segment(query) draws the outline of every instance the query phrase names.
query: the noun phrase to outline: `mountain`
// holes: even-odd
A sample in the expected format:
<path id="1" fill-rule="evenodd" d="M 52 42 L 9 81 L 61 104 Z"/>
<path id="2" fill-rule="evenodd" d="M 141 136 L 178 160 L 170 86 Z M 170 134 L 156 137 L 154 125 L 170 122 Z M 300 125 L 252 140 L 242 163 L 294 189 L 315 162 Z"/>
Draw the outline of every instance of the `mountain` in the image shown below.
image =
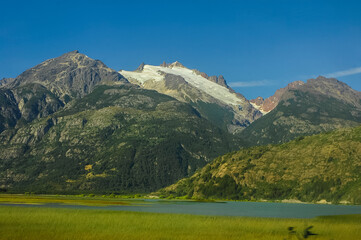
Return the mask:
<path id="1" fill-rule="evenodd" d="M 296 89 L 301 86 L 304 85 L 304 81 L 296 81 L 289 84 L 284 88 L 278 89 L 273 96 L 271 96 L 266 99 L 261 98 L 263 97 L 258 97 L 255 99 L 250 100 L 251 104 L 262 112 L 267 113 L 273 110 L 278 104 L 281 99 L 282 95 L 287 91 L 291 89 Z"/>
<path id="2" fill-rule="evenodd" d="M 73 102 L 62 110 L 50 116 L 42 118 L 16 130 L 7 130 L 0 134 L 0 178 L 2 187 L 11 192 L 33 191 L 38 192 L 64 192 L 68 193 L 81 192 L 149 192 L 170 184 L 183 177 L 193 173 L 196 169 L 203 166 L 217 156 L 231 150 L 231 136 L 214 126 L 204 119 L 189 105 L 153 91 L 139 89 L 132 86 L 110 86 L 100 85 L 91 93 L 80 99 Z"/>
<path id="3" fill-rule="evenodd" d="M 12 88 L 19 87 L 31 84 L 39 84 L 45 87 L 55 95 L 65 102 L 72 98 L 81 97 L 91 92 L 95 85 L 99 83 L 119 81 L 125 83 L 128 81 L 115 71 L 109 68 L 103 63 L 101 61 L 92 59 L 87 56 L 76 51 L 72 51 L 59 57 L 47 60 L 36 66 L 22 73 L 9 84 L 8 88 Z"/>
<path id="4" fill-rule="evenodd" d="M 211 123 L 189 104 L 152 90 L 143 89 L 128 82 L 122 75 L 108 68 L 101 62 L 74 51 L 44 62 L 24 72 L 10 83 L 0 88 L 0 189 L 10 192 L 65 193 L 74 193 L 149 192 L 166 186 L 186 176 L 190 175 L 217 156 L 238 148 L 241 143 L 235 137 Z"/>
<path id="5" fill-rule="evenodd" d="M 241 137 L 248 140 L 251 145 L 263 145 L 271 143 L 281 143 L 289 141 L 299 136 L 316 134 L 322 132 L 333 130 L 339 128 L 356 126 L 361 123 L 361 92 L 354 90 L 346 84 L 333 78 L 317 77 L 319 78 L 309 80 L 303 84 L 298 82 L 278 91 L 277 96 L 273 99 L 279 99 L 279 102 L 275 108 L 263 117 L 253 122 L 250 126 L 240 133 Z M 283 93 L 280 97 L 281 91 Z"/>
<path id="6" fill-rule="evenodd" d="M 361 126 L 354 128 L 341 129 L 336 131 L 307 137 L 301 137 L 291 142 L 279 145 L 271 145 L 254 147 L 226 154 L 214 160 L 192 176 L 181 180 L 175 184 L 163 189 L 158 193 L 164 196 L 182 196 L 198 198 L 220 199 L 255 200 L 267 199 L 272 200 L 295 199 L 309 202 L 326 201 L 335 203 L 348 202 L 355 204 L 361 204 Z"/>
<path id="7" fill-rule="evenodd" d="M 179 62 L 168 64 L 164 62 L 161 66 L 155 66 L 142 64 L 134 71 L 128 71 L 122 70 L 118 72 L 128 79 L 131 83 L 136 84 L 145 89 L 151 89 L 156 91 L 173 97 L 180 101 L 189 103 L 204 117 L 219 127 L 232 133 L 240 132 L 252 122 L 262 116 L 262 113 L 253 107 L 245 97 L 231 89 L 227 84 L 223 76 L 210 76 L 197 70 L 192 70 L 185 67 Z"/>
<path id="8" fill-rule="evenodd" d="M 63 108 L 67 103 L 76 98 L 82 97 L 91 92 L 96 85 L 102 83 L 110 82 L 129 83 L 125 78 L 115 71 L 109 68 L 99 60 L 94 60 L 76 51 L 72 51 L 59 57 L 47 60 L 40 64 L 24 72 L 14 79 L 1 81 L 7 83 L 0 86 L 0 94 L 4 100 L 0 103 L 1 109 L 0 116 L 6 119 L 7 124 L 0 124 L 0 133 L 4 129 L 1 125 L 14 127 L 17 123 L 21 125 L 32 121 L 36 119 L 50 115 Z M 5 102 L 5 94 L 7 101 Z M 8 108 L 7 106 L 13 106 Z"/>

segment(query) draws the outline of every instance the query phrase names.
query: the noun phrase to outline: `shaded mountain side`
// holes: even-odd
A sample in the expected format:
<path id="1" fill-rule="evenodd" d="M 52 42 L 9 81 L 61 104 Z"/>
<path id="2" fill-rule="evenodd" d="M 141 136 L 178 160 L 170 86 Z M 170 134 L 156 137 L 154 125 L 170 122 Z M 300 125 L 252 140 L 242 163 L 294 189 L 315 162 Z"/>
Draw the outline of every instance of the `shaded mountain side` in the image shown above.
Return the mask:
<path id="1" fill-rule="evenodd" d="M 0 89 L 0 133 L 6 129 L 11 128 L 13 128 L 16 124 L 18 120 L 21 116 L 21 114 L 18 108 L 16 100 L 13 94 L 10 90 L 4 89 Z"/>
<path id="2" fill-rule="evenodd" d="M 175 184 L 161 190 L 157 193 L 166 196 L 181 196 L 212 199 L 256 200 L 265 199 L 272 200 L 293 199 L 316 202 L 324 199 L 333 203 L 346 202 L 361 204 L 361 126 L 354 128 L 348 128 L 307 137 L 301 137 L 291 142 L 279 145 L 271 145 L 254 147 L 227 154 L 216 159 L 190 177 L 181 180 Z"/>
<path id="3" fill-rule="evenodd" d="M 35 119 L 42 118 L 54 113 L 66 105 L 59 98 L 45 87 L 40 84 L 32 83 L 34 84 L 28 84 L 12 89 L 13 94 L 17 100 L 17 103 L 21 116 L 18 123 L 21 125 L 32 121 Z"/>
<path id="4" fill-rule="evenodd" d="M 289 141 L 299 136 L 316 134 L 322 132 L 333 130 L 339 128 L 356 126 L 361 123 L 361 94 L 340 81 L 318 77 L 320 78 L 310 80 L 305 84 L 295 89 L 290 89 L 285 92 L 276 108 L 262 118 L 255 121 L 247 128 L 241 132 L 240 136 L 248 141 L 252 145 L 263 145 L 271 143 L 281 143 Z"/>
<path id="5" fill-rule="evenodd" d="M 64 109 L 16 129 L 9 129 L 0 134 L 0 187 L 9 192 L 68 193 L 91 192 L 103 193 L 116 192 L 149 192 L 166 186 L 186 176 L 190 175 L 217 156 L 236 149 L 232 136 L 211 124 L 189 105 L 178 101 L 168 96 L 152 91 L 125 85 L 117 86 L 107 86 L 103 85 L 95 88 L 93 92 L 66 105 Z"/>

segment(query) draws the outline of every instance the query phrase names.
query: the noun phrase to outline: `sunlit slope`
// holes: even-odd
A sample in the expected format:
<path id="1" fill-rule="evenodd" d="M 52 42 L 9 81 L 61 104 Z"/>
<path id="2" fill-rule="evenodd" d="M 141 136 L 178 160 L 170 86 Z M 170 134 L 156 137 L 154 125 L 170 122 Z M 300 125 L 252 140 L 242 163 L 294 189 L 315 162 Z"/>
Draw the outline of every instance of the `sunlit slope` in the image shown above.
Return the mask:
<path id="1" fill-rule="evenodd" d="M 303 201 L 318 201 L 323 200 L 335 202 L 349 202 L 357 204 L 361 204 L 361 126 L 354 128 L 349 128 L 307 137 L 301 137 L 291 142 L 280 145 L 271 145 L 254 147 L 227 154 L 218 158 L 190 177 L 181 180 L 177 183 L 161 190 L 160 194 L 166 195 L 195 197 L 200 198 L 243 199 L 247 200 L 256 199 L 297 199 Z"/>

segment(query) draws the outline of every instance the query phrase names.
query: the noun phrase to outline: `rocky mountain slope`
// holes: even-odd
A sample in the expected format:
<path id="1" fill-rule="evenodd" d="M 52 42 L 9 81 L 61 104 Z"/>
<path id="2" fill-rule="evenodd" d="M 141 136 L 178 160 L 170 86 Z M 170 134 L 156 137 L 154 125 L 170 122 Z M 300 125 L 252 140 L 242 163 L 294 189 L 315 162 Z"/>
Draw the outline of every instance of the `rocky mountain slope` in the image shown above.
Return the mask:
<path id="1" fill-rule="evenodd" d="M 1 81 L 4 83 L 0 88 L 0 94 L 3 100 L 0 103 L 0 118 L 2 117 L 6 123 L 0 125 L 13 127 L 17 124 L 21 125 L 32 121 L 32 120 L 47 116 L 54 113 L 65 106 L 65 104 L 76 98 L 82 97 L 91 92 L 96 85 L 102 83 L 110 82 L 129 83 L 125 78 L 115 71 L 109 68 L 99 60 L 94 60 L 77 51 L 73 51 L 56 58 L 50 59 L 24 72 L 14 79 Z M 0 126 L 0 132 L 5 128 Z"/>
<path id="2" fill-rule="evenodd" d="M 72 51 L 59 57 L 47 60 L 40 64 L 22 73 L 9 84 L 7 88 L 12 88 L 24 86 L 30 84 L 39 84 L 45 87 L 55 95 L 64 101 L 74 98 L 83 96 L 91 92 L 95 85 L 99 83 L 118 81 L 126 83 L 128 81 L 115 71 L 109 68 L 103 63 L 101 61 L 92 59 L 87 56 L 76 51 Z"/>
<path id="3" fill-rule="evenodd" d="M 255 120 L 261 117 L 262 113 L 253 107 L 245 97 L 229 88 L 222 75 L 218 77 L 214 76 L 209 77 L 208 75 L 197 70 L 192 70 L 185 67 L 179 61 L 171 64 L 164 63 L 160 66 L 155 66 L 142 64 L 136 71 L 126 71 L 122 70 L 119 72 L 131 82 L 140 86 L 146 89 L 152 89 L 175 98 L 180 101 L 189 103 L 194 107 L 206 118 L 221 128 L 227 130 L 231 133 L 235 133 L 242 130 Z"/>
<path id="4" fill-rule="evenodd" d="M 275 93 L 275 94 L 265 99 L 261 98 L 263 97 L 258 97 L 255 99 L 250 100 L 251 104 L 256 108 L 263 112 L 263 113 L 267 113 L 273 110 L 278 104 L 281 99 L 283 94 L 287 91 L 291 89 L 296 89 L 301 86 L 304 85 L 304 81 L 296 81 L 289 84 L 284 88 L 278 89 Z"/>
<path id="5" fill-rule="evenodd" d="M 10 83 L 15 79 L 12 78 L 2 78 L 4 79 L 0 79 L 0 87 L 3 86 L 4 86 Z"/>
<path id="6" fill-rule="evenodd" d="M 303 201 L 326 201 L 335 203 L 346 202 L 361 204 L 361 126 L 354 128 L 341 129 L 334 132 L 299 138 L 291 142 L 280 145 L 259 146 L 230 153 L 216 159 L 189 178 L 183 179 L 177 183 L 161 190 L 159 194 L 166 196 L 182 196 L 200 198 L 255 200 L 266 199 L 295 199 Z"/>
<path id="7" fill-rule="evenodd" d="M 56 193 L 99 192 L 150 192 L 170 184 L 181 178 L 189 175 L 217 156 L 238 148 L 240 143 L 231 135 L 215 126 L 189 104 L 152 90 L 143 89 L 128 82 L 122 75 L 108 68 L 101 62 L 74 51 L 47 61 L 23 73 L 12 82 L 0 88 L 0 187 L 3 191 L 18 192 Z"/>
<path id="8" fill-rule="evenodd" d="M 19 111 L 18 105 L 15 98 L 13 94 L 10 90 L 4 89 L 0 89 L 0 133 L 6 129 L 10 128 L 15 127 L 16 124 L 18 120 L 21 116 L 20 109 Z"/>
<path id="9" fill-rule="evenodd" d="M 355 91 L 346 84 L 335 79 L 331 78 L 317 77 L 319 78 L 307 80 L 307 83 L 301 84 L 297 83 L 297 87 L 292 86 L 282 90 L 283 91 L 278 104 L 273 110 L 263 117 L 254 122 L 240 134 L 242 138 L 246 139 L 252 145 L 262 145 L 272 143 L 282 143 L 303 135 L 310 135 L 335 129 L 350 126 L 358 126 L 361 122 L 361 92 Z"/>

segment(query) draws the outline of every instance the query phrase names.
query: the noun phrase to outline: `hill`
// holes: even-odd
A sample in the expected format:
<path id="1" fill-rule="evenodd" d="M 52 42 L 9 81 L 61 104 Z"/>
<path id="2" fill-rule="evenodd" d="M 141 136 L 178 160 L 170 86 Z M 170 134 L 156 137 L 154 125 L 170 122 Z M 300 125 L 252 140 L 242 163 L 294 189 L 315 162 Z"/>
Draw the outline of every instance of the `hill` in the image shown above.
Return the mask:
<path id="1" fill-rule="evenodd" d="M 324 200 L 335 203 L 342 202 L 349 202 L 355 204 L 361 204 L 361 126 L 357 127 L 342 129 L 332 132 L 306 137 L 301 137 L 293 141 L 279 145 L 258 146 L 230 153 L 217 158 L 192 176 L 181 180 L 175 184 L 159 191 L 163 195 L 181 196 L 212 199 L 258 200 L 265 199 L 270 200 L 295 199 L 314 202 Z"/>

